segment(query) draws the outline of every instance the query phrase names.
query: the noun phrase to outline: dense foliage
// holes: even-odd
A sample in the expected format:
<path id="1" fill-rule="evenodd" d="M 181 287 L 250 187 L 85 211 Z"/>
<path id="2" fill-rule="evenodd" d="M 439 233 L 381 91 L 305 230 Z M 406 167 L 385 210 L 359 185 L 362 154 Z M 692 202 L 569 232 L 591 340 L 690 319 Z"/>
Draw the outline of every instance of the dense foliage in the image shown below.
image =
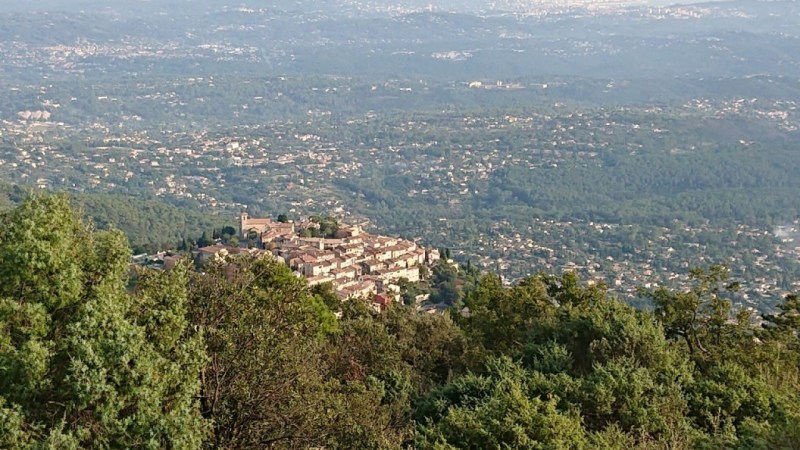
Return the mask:
<path id="1" fill-rule="evenodd" d="M 198 236 L 210 230 L 223 229 L 230 220 L 199 210 L 195 205 L 179 207 L 156 198 L 114 194 L 96 194 L 74 193 L 70 196 L 72 206 L 86 219 L 90 220 L 98 229 L 118 229 L 124 233 L 134 253 L 151 252 L 166 249 L 173 249 L 188 237 Z M 8 210 L 28 197 L 34 191 L 19 186 L 0 183 L 0 211 Z"/>
<path id="2" fill-rule="evenodd" d="M 0 411 L 0 448 L 197 448 L 205 438 L 208 425 L 202 420 L 196 399 L 200 384 L 197 374 L 205 362 L 201 338 L 187 320 L 186 268 L 179 268 L 168 273 L 145 273 L 134 296 L 126 292 L 130 254 L 124 235 L 119 232 L 96 232 L 84 225 L 65 197 L 37 197 L 3 215 L 0 233 Z"/>
<path id="3" fill-rule="evenodd" d="M 188 236 L 200 235 L 203 231 L 224 227 L 230 220 L 204 212 L 195 208 L 179 207 L 154 198 L 139 198 L 122 195 L 87 194 L 74 196 L 74 203 L 100 228 L 114 227 L 124 232 L 129 239 L 131 246 L 135 252 L 152 252 L 158 250 L 174 248 L 180 241 Z"/>
<path id="4" fill-rule="evenodd" d="M 726 294 L 737 288 L 721 267 L 693 271 L 693 284 L 681 292 L 662 289 L 641 292 L 652 299 L 654 311 L 638 311 L 611 297 L 603 285 L 586 285 L 575 275 L 529 277 L 509 288 L 491 273 L 468 285 L 459 286 L 462 307 L 445 314 L 420 314 L 400 304 L 378 313 L 357 299 L 340 304 L 340 318 L 333 316 L 331 292 L 323 286 L 310 289 L 284 266 L 268 259 L 211 261 L 200 274 L 182 266 L 167 272 L 140 270 L 128 290 L 128 250 L 122 233 L 95 231 L 83 223 L 64 197 L 33 197 L 3 215 L 0 250 L 0 448 L 368 448 L 579 449 L 800 448 L 800 297 L 788 296 L 776 314 L 760 318 L 732 308 Z M 448 270 L 435 268 L 436 276 L 449 283 Z"/>

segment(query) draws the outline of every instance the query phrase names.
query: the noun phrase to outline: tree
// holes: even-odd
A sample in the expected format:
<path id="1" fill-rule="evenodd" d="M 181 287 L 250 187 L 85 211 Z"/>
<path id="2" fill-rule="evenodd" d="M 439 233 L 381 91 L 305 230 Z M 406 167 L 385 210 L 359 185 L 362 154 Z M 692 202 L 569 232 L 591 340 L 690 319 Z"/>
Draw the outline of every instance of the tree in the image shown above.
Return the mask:
<path id="1" fill-rule="evenodd" d="M 210 237 L 207 231 L 203 231 L 202 235 L 198 241 L 197 242 L 197 246 L 200 247 L 205 247 L 210 245 L 213 244 L 213 240 L 211 236 Z"/>
<path id="2" fill-rule="evenodd" d="M 682 389 L 692 376 L 690 361 L 665 336 L 660 325 L 651 314 L 637 311 L 613 298 L 600 286 L 583 286 L 575 274 L 567 273 L 560 277 L 533 276 L 512 287 L 504 287 L 496 276 L 486 276 L 464 301 L 469 313 L 454 315 L 470 342 L 477 344 L 478 354 L 494 358 L 512 358 L 529 372 L 525 392 L 530 398 L 559 399 L 553 406 L 562 414 L 578 412 L 590 438 L 605 441 L 659 442 L 674 448 L 689 448 L 691 426 L 685 418 L 688 408 Z M 553 445 L 543 441 L 542 446 Z"/>
<path id="3" fill-rule="evenodd" d="M 334 290 L 332 283 L 328 282 L 316 284 L 310 288 L 311 293 L 326 305 L 331 312 L 337 313 L 341 311 L 341 304 L 342 302 Z"/>
<path id="4" fill-rule="evenodd" d="M 466 317 L 459 313 L 453 316 L 472 341 L 479 345 L 484 350 L 496 356 L 505 355 L 513 357 L 520 357 L 524 339 L 535 324 L 543 325 L 546 320 L 554 314 L 555 306 L 547 296 L 544 284 L 536 278 L 528 278 L 512 288 L 505 288 L 497 275 L 486 275 L 479 282 L 477 287 L 465 296 L 464 305 L 468 313 Z"/>
<path id="5" fill-rule="evenodd" d="M 507 358 L 502 358 L 488 361 L 485 376 L 469 374 L 438 390 L 433 391 L 417 410 L 417 421 L 420 425 L 417 446 L 421 448 L 460 449 L 518 448 L 523 449 L 581 449 L 587 447 L 587 436 L 581 425 L 580 415 L 562 412 L 557 409 L 558 399 L 542 399 L 528 395 L 530 378 L 524 369 Z"/>
<path id="6" fill-rule="evenodd" d="M 447 264 L 441 262 L 433 267 L 433 275 L 431 281 L 432 292 L 431 293 L 431 300 L 435 303 L 442 303 L 452 305 L 458 302 L 462 296 L 457 284 L 458 275 L 455 268 Z"/>
<path id="7" fill-rule="evenodd" d="M 379 314 L 366 307 L 365 302 L 349 301 L 343 304 L 343 315 L 340 323 L 341 331 L 330 337 L 331 347 L 329 354 L 341 376 L 360 378 L 371 376 L 381 377 L 389 372 L 405 373 L 411 381 L 416 395 L 451 380 L 454 376 L 464 372 L 467 344 L 463 333 L 447 315 L 419 314 L 413 309 L 396 304 Z"/>
<path id="8" fill-rule="evenodd" d="M 428 266 L 429 265 L 423 264 L 419 266 L 420 278 L 421 281 L 425 281 L 429 279 L 430 275 L 430 270 Z"/>
<path id="9" fill-rule="evenodd" d="M 247 239 L 253 241 L 257 240 L 259 236 L 259 235 L 258 231 L 254 229 L 250 229 L 247 233 Z"/>
<path id="10" fill-rule="evenodd" d="M 795 346 L 800 346 L 800 295 L 795 294 L 791 294 L 786 296 L 783 302 L 775 306 L 780 311 L 776 314 L 772 314 L 764 316 L 765 322 L 765 328 L 775 334 L 780 334 L 789 335 Z"/>
<path id="11" fill-rule="evenodd" d="M 64 196 L 36 196 L 3 216 L 0 234 L 0 406 L 0 447 L 30 448 L 114 448 L 199 448 L 207 430 L 194 397 L 199 393 L 198 377 L 204 356 L 199 338 L 185 322 L 185 267 L 167 274 L 143 273 L 135 296 L 126 291 L 130 254 L 124 235 L 116 231 L 98 232 L 83 224 Z"/>
<path id="12" fill-rule="evenodd" d="M 319 233 L 320 237 L 333 238 L 339 227 L 338 222 L 335 218 L 330 216 L 325 216 L 319 223 Z"/>
<path id="13" fill-rule="evenodd" d="M 202 391 L 200 396 L 203 415 L 213 423 L 213 436 L 206 446 L 210 448 L 287 448 L 310 447 L 343 448 L 369 448 L 399 446 L 399 438 L 390 431 L 390 417 L 381 403 L 384 391 L 378 383 L 335 378 L 323 355 L 327 336 L 338 331 L 338 323 L 324 302 L 333 300 L 323 288 L 315 294 L 284 265 L 269 259 L 235 258 L 227 262 L 211 262 L 205 268 L 206 274 L 195 274 L 190 284 L 191 316 L 193 324 L 204 331 L 209 361 L 202 373 Z"/>
<path id="14" fill-rule="evenodd" d="M 793 315 L 796 304 L 791 296 L 780 306 L 781 314 L 766 317 L 765 330 L 760 331 L 750 325 L 750 312 L 745 310 L 735 311 L 724 294 L 737 288 L 736 284 L 727 282 L 727 271 L 724 267 L 714 266 L 706 270 L 692 270 L 693 287 L 686 292 L 673 292 L 662 288 L 649 294 L 656 304 L 656 315 L 662 322 L 666 336 L 684 345 L 694 365 L 693 381 L 684 387 L 689 409 L 687 413 L 703 434 L 701 441 L 705 447 L 735 447 L 750 442 L 754 448 L 759 448 L 756 442 L 781 441 L 791 434 L 785 432 L 797 419 L 799 410 L 795 407 L 800 393 L 796 336 L 791 329 L 794 325 Z"/>
<path id="15" fill-rule="evenodd" d="M 738 283 L 728 283 L 728 269 L 723 266 L 713 266 L 708 269 L 692 269 L 691 278 L 694 282 L 694 286 L 686 292 L 675 292 L 662 288 L 652 291 L 640 291 L 643 295 L 651 299 L 656 306 L 656 316 L 660 318 L 664 326 L 667 337 L 683 339 L 691 355 L 700 354 L 711 357 L 713 347 L 721 348 L 726 334 L 736 330 L 727 323 L 732 317 L 731 302 L 722 295 L 725 292 L 733 292 L 738 290 Z M 745 314 L 738 317 L 740 323 L 749 320 L 749 315 Z"/>

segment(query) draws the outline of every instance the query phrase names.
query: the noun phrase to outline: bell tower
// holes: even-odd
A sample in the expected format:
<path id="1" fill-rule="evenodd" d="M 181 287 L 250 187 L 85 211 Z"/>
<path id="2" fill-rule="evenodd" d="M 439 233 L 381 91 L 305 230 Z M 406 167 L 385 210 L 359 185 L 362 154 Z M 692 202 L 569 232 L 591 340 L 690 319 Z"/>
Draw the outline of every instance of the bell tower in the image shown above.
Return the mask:
<path id="1" fill-rule="evenodd" d="M 247 227 L 247 223 L 249 219 L 249 216 L 247 212 L 243 211 L 240 214 L 239 222 L 240 228 L 240 233 L 241 237 L 245 237 L 248 230 Z"/>

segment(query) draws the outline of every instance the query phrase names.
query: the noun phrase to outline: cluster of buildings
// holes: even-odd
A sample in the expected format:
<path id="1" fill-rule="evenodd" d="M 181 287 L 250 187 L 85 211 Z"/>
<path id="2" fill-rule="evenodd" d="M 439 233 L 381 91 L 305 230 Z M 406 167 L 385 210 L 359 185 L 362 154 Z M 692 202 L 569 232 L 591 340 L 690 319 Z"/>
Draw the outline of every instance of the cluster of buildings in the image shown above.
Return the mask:
<path id="1" fill-rule="evenodd" d="M 790 242 L 776 242 L 771 229 L 756 225 L 740 231 L 735 223 L 719 228 L 703 222 L 682 228 L 635 224 L 594 223 L 587 220 L 552 220 L 548 217 L 509 215 L 509 221 L 493 220 L 490 214 L 475 215 L 471 212 L 491 211 L 496 205 L 514 201 L 514 191 L 500 177 L 509 169 L 550 170 L 578 165 L 584 167 L 603 164 L 601 156 L 609 151 L 628 155 L 646 151 L 643 141 L 663 142 L 665 150 L 677 155 L 719 145 L 709 141 L 699 142 L 690 132 L 679 138 L 682 121 L 675 122 L 673 132 L 666 131 L 671 120 L 754 121 L 765 129 L 788 132 L 800 130 L 800 103 L 794 100 L 699 99 L 692 100 L 674 110 L 665 107 L 533 112 L 526 114 L 453 115 L 435 118 L 413 117 L 385 124 L 376 116 L 350 120 L 347 132 L 323 119 L 303 126 L 290 121 L 238 126 L 216 134 L 205 131 L 166 131 L 160 134 L 88 125 L 78 131 L 53 121 L 64 112 L 48 104 L 26 106 L 31 114 L 0 121 L 0 177 L 10 183 L 49 189 L 92 192 L 115 192 L 122 186 L 136 186 L 136 193 L 154 194 L 170 202 L 192 200 L 213 214 L 232 215 L 245 208 L 240 199 L 262 210 L 285 209 L 292 214 L 312 210 L 332 211 L 353 223 L 361 217 L 382 217 L 382 206 L 362 198 L 383 184 L 391 186 L 398 199 L 408 198 L 401 208 L 423 212 L 411 226 L 387 215 L 381 225 L 396 232 L 424 236 L 429 243 L 451 247 L 457 258 L 503 274 L 510 281 L 540 270 L 555 273 L 575 269 L 587 278 L 602 280 L 620 295 L 633 299 L 639 286 L 673 286 L 685 283 L 689 268 L 724 261 L 741 280 L 752 305 L 766 303 L 792 289 L 800 271 L 800 247 Z M 207 257 L 217 252 L 272 252 L 293 246 L 319 247 L 320 242 L 305 238 L 287 238 L 287 230 L 265 221 L 255 248 L 210 248 L 200 255 Z M 311 283 L 333 277 L 333 284 L 348 289 L 373 272 L 364 270 L 349 278 L 328 260 L 308 253 L 306 259 L 317 257 L 318 268 L 310 268 Z M 345 139 L 352 130 L 385 130 L 392 138 L 358 141 Z M 23 120 L 37 110 L 54 110 L 51 120 Z M 340 243 L 322 242 L 322 252 L 333 252 Z M 177 96 L 161 85 L 151 95 Z M 308 220 L 291 224 L 299 235 Z M 188 82 L 201 86 L 211 80 L 198 78 Z M 296 261 L 287 249 L 280 257 Z M 547 89 L 558 88 L 557 81 L 549 81 Z M 396 266 L 388 264 L 379 270 L 391 271 Z M 525 137 L 520 144 L 511 144 L 520 135 Z M 305 269 L 294 265 L 299 274 Z"/>
<path id="2" fill-rule="evenodd" d="M 392 237 L 369 234 L 359 225 L 340 225 L 330 237 L 307 237 L 304 231 L 320 227 L 319 223 L 309 220 L 280 222 L 267 218 L 252 218 L 245 212 L 240 217 L 240 243 L 251 248 L 215 245 L 197 249 L 202 261 L 223 254 L 236 254 L 269 255 L 286 264 L 299 276 L 305 277 L 310 285 L 330 283 L 340 299 L 359 298 L 371 298 L 376 304 L 383 306 L 399 299 L 401 280 L 416 282 L 420 280 L 420 267 L 434 264 L 440 257 L 438 250 L 424 248 L 409 240 Z"/>

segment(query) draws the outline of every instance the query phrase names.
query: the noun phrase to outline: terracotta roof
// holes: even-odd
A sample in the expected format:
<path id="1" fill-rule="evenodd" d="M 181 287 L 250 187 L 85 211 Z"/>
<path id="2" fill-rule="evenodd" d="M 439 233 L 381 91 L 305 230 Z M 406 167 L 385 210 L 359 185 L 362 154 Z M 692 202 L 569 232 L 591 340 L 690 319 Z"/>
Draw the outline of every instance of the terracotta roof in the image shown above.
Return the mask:
<path id="1" fill-rule="evenodd" d="M 255 219 L 247 219 L 243 222 L 244 226 L 253 225 L 268 225 L 273 223 L 272 219 L 266 218 L 257 218 Z"/>

